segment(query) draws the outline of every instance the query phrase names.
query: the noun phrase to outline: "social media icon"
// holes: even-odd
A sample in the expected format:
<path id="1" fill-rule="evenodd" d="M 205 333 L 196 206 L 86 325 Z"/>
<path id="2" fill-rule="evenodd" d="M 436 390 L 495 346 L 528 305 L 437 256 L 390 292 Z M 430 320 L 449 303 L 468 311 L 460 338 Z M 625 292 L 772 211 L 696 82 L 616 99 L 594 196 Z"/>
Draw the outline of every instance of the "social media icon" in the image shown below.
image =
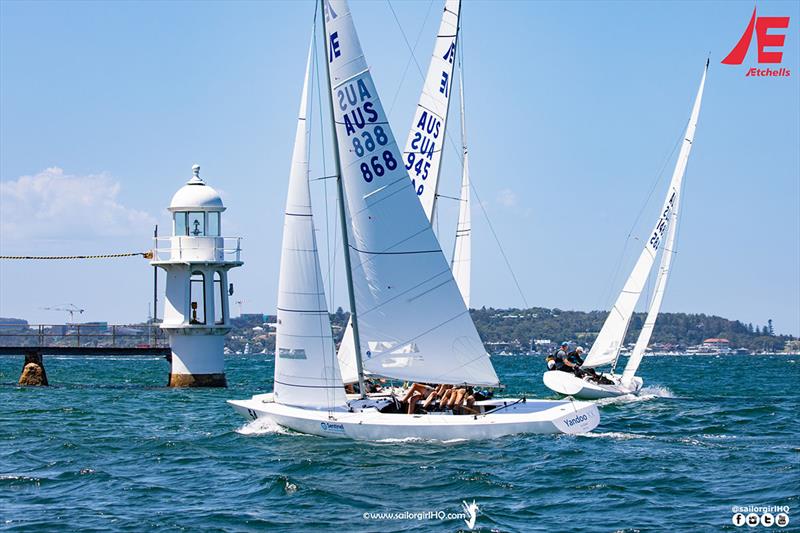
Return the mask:
<path id="1" fill-rule="evenodd" d="M 773 525 L 775 520 L 774 521 L 774 516 L 770 513 L 764 513 L 761 517 L 761 524 L 766 527 L 769 527 Z"/>
<path id="2" fill-rule="evenodd" d="M 745 522 L 745 515 L 742 513 L 737 513 L 733 515 L 732 519 L 732 523 L 736 526 L 743 526 Z"/>
<path id="3" fill-rule="evenodd" d="M 789 523 L 789 518 L 788 514 L 784 513 L 779 513 L 775 518 L 775 524 L 780 527 L 784 527 L 788 525 Z"/>
<path id="4" fill-rule="evenodd" d="M 759 523 L 759 515 L 755 513 L 749 513 L 746 518 L 747 521 L 747 525 L 751 527 L 756 527 Z"/>

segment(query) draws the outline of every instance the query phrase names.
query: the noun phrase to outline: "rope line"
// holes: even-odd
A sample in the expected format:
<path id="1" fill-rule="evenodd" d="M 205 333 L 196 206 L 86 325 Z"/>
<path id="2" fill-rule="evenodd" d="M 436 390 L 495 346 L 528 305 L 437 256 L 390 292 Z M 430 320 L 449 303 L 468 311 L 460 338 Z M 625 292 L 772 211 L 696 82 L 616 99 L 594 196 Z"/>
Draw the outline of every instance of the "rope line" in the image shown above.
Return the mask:
<path id="1" fill-rule="evenodd" d="M 9 260 L 71 260 L 94 259 L 101 259 L 127 257 L 137 256 L 141 256 L 146 259 L 153 259 L 153 254 L 152 250 L 147 252 L 138 252 L 111 254 L 89 255 L 59 256 L 0 256 L 0 259 Z"/>

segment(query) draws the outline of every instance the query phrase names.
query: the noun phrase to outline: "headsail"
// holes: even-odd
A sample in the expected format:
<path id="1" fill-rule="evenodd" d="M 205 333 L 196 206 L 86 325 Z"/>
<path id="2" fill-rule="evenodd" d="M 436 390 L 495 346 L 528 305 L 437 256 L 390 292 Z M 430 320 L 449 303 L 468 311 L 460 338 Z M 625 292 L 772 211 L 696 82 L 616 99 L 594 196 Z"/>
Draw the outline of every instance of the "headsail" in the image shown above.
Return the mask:
<path id="1" fill-rule="evenodd" d="M 707 63 L 682 145 L 664 204 L 654 228 L 650 235 L 640 256 L 605 322 L 586 359 L 584 366 L 595 367 L 615 362 L 623 343 L 634 310 L 650 272 L 663 237 L 673 220 L 673 212 L 676 208 L 697 122 L 708 63 Z"/>
<path id="2" fill-rule="evenodd" d="M 651 337 L 663 298 L 674 252 L 678 220 L 681 189 L 679 182 L 672 210 L 672 219 L 668 230 L 654 293 L 646 319 L 630 358 L 627 363 L 623 373 L 622 380 L 623 385 L 630 384 L 641 362 Z M 680 175 L 681 180 L 685 173 L 696 129 L 708 66 L 707 62 L 700 85 L 675 169 L 675 175 Z"/>
<path id="3" fill-rule="evenodd" d="M 470 201 L 470 182 L 465 120 L 463 80 L 463 71 L 459 69 L 460 114 L 461 118 L 461 130 L 463 157 L 463 163 L 459 215 L 455 238 L 453 255 L 451 263 L 451 268 L 465 304 L 468 309 L 470 304 L 471 268 L 471 224 Z"/>
<path id="4" fill-rule="evenodd" d="M 429 221 L 433 221 L 437 194 L 439 177 L 449 106 L 456 52 L 460 5 L 460 0 L 447 0 L 444 9 L 431 60 L 403 154 L 403 161 Z"/>
<path id="5" fill-rule="evenodd" d="M 408 180 L 408 175 L 361 49 L 347 2 L 343 0 L 326 0 L 328 58 L 344 190 L 350 218 L 350 252 L 363 362 L 366 369 L 378 375 L 413 381 L 496 385 L 498 379 L 479 337 L 428 219 Z"/>
<path id="6" fill-rule="evenodd" d="M 310 48 L 299 114 L 290 175 L 283 234 L 278 298 L 274 393 L 276 402 L 290 405 L 323 408 L 343 407 L 346 402 L 343 386 L 336 361 L 329 317 L 317 249 L 312 213 L 309 185 L 307 107 L 312 56 Z"/>

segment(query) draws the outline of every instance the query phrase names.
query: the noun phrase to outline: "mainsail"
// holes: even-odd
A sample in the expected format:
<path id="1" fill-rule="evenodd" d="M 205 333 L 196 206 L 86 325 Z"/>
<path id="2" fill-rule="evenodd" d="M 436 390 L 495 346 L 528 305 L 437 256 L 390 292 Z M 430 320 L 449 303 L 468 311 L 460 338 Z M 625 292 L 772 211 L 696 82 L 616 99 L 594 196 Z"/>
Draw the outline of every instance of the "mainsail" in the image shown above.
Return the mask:
<path id="1" fill-rule="evenodd" d="M 673 256 L 678 223 L 680 196 L 681 191 L 679 182 L 671 214 L 672 219 L 669 226 L 654 293 L 647 316 L 632 353 L 627 363 L 622 376 L 622 385 L 630 384 L 641 362 L 650 340 L 662 302 Z M 701 102 L 708 66 L 707 60 L 690 119 L 675 169 L 675 174 L 682 178 L 685 173 L 698 121 Z"/>
<path id="2" fill-rule="evenodd" d="M 312 55 L 310 49 L 300 107 L 291 167 L 284 224 L 278 295 L 274 395 L 276 402 L 290 405 L 323 408 L 343 407 L 346 402 L 343 386 L 336 361 L 330 323 L 318 255 L 312 214 L 309 184 L 307 107 Z"/>
<path id="3" fill-rule="evenodd" d="M 460 112 L 463 162 L 459 215 L 455 238 L 453 255 L 451 263 L 451 268 L 465 304 L 469 309 L 470 301 L 470 289 L 471 281 L 470 277 L 471 265 L 471 224 L 470 201 L 470 182 L 464 106 L 463 70 L 459 69 Z"/>
<path id="4" fill-rule="evenodd" d="M 403 162 L 428 219 L 432 221 L 434 217 L 440 171 L 453 77 L 456 53 L 460 6 L 460 0 L 447 0 L 444 9 L 433 52 L 418 105 L 415 112 L 403 155 Z"/>
<path id="5" fill-rule="evenodd" d="M 411 381 L 497 385 L 498 379 L 469 314 L 425 212 L 408 180 L 408 175 L 361 49 L 347 2 L 343 0 L 327 0 L 325 4 L 327 56 L 344 191 L 350 219 L 350 254 L 363 364 L 366 370 L 378 375 Z"/>
<path id="6" fill-rule="evenodd" d="M 678 158 L 664 203 L 655 226 L 649 237 L 641 254 L 604 324 L 587 357 L 584 366 L 595 367 L 615 362 L 618 356 L 634 310 L 645 284 L 664 236 L 675 219 L 674 213 L 676 209 L 696 127 L 708 64 L 707 62 Z"/>

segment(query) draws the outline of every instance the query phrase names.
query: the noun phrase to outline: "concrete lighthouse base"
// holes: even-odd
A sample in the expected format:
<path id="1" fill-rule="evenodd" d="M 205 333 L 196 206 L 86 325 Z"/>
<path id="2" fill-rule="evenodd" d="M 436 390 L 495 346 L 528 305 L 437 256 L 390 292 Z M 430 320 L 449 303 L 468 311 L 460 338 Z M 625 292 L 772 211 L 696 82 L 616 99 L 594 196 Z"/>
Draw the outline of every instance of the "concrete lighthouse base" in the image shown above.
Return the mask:
<path id="1" fill-rule="evenodd" d="M 170 342 L 172 351 L 169 387 L 227 387 L 224 369 L 224 337 L 216 335 L 180 334 L 170 335 Z"/>
<path id="2" fill-rule="evenodd" d="M 226 377 L 224 373 L 210 374 L 180 374 L 170 373 L 169 387 L 227 387 Z"/>

